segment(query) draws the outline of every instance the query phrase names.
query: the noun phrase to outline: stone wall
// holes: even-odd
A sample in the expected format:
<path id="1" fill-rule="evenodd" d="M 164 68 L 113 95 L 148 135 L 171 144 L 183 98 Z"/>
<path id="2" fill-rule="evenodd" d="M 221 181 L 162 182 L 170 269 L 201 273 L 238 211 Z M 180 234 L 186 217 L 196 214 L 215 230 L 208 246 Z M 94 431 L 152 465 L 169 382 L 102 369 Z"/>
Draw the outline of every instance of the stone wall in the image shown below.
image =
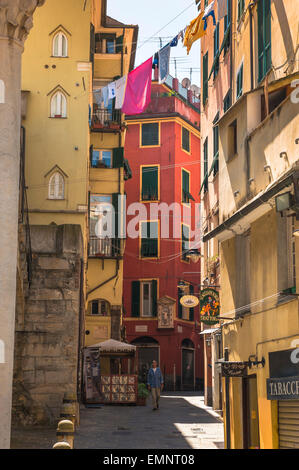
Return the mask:
<path id="1" fill-rule="evenodd" d="M 78 362 L 78 355 L 80 348 L 80 330 L 79 326 L 83 319 L 80 314 L 81 268 L 83 253 L 81 230 L 79 225 L 65 225 L 59 226 L 52 225 L 48 226 L 31 226 L 31 237 L 33 256 L 33 270 L 32 281 L 25 300 L 24 316 L 17 308 L 15 347 L 13 396 L 13 407 L 12 418 L 14 424 L 43 424 L 55 422 L 59 416 L 64 392 L 77 392 Z"/>

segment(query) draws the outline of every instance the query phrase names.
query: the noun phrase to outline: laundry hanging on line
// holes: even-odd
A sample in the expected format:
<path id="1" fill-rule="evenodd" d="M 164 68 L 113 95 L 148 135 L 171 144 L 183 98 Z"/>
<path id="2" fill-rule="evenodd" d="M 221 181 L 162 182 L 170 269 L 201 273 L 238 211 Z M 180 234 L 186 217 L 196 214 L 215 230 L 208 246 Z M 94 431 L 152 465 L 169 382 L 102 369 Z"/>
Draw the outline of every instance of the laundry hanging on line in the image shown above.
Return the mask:
<path id="1" fill-rule="evenodd" d="M 161 49 L 158 53 L 159 57 L 159 82 L 160 84 L 164 83 L 166 79 L 169 74 L 169 70 L 170 50 L 170 44 L 167 44 L 166 46 Z"/>
<path id="2" fill-rule="evenodd" d="M 108 84 L 108 99 L 114 99 L 116 96 L 115 84 L 116 82 L 114 81 Z"/>
<path id="3" fill-rule="evenodd" d="M 151 90 L 152 68 L 152 62 L 153 58 L 152 57 L 146 61 L 138 67 L 130 72 L 128 75 L 124 101 L 122 108 L 122 112 L 128 115 L 141 114 L 146 108 L 151 100 Z"/>
<path id="4" fill-rule="evenodd" d="M 212 16 L 213 21 L 213 25 L 216 26 L 215 12 L 214 9 L 215 0 L 213 0 L 206 8 L 204 11 L 203 17 L 202 18 L 204 22 L 204 30 L 208 29 L 207 28 L 207 18 L 210 16 Z"/>
<path id="5" fill-rule="evenodd" d="M 191 48 L 194 42 L 202 37 L 207 33 L 204 29 L 204 23 L 202 19 L 203 19 L 204 12 L 201 12 L 189 25 L 186 30 L 185 36 L 184 39 L 184 45 L 187 49 L 187 54 L 189 54 Z"/>
<path id="6" fill-rule="evenodd" d="M 121 109 L 123 105 L 125 94 L 126 89 L 127 75 L 124 76 L 119 79 L 115 81 L 115 90 L 116 98 L 115 105 L 115 109 Z"/>

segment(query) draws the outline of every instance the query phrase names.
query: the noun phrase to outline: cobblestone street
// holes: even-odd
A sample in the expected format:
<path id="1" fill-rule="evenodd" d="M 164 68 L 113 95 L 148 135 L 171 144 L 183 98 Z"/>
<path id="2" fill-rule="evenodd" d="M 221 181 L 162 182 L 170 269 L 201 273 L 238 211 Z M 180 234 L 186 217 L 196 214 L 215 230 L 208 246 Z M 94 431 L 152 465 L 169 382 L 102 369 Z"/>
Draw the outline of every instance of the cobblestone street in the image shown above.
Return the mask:
<path id="1" fill-rule="evenodd" d="M 204 406 L 204 398 L 195 393 L 189 392 L 165 392 L 160 401 L 160 409 L 152 412 L 151 399 L 147 399 L 147 406 L 103 406 L 99 408 L 81 408 L 81 420 L 80 427 L 75 436 L 75 448 L 82 449 L 187 449 L 216 449 L 224 447 L 223 426 L 222 421 L 212 409 Z"/>

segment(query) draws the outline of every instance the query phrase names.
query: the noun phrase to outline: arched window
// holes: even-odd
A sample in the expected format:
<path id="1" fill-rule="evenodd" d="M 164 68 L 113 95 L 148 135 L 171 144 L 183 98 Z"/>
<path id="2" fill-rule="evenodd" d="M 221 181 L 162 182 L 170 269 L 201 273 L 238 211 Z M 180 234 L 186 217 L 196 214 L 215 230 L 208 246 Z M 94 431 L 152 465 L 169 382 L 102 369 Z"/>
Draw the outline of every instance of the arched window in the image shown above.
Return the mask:
<path id="1" fill-rule="evenodd" d="M 58 91 L 52 96 L 51 101 L 51 117 L 58 118 L 65 118 L 67 115 L 67 104 L 65 95 L 62 92 Z"/>
<path id="2" fill-rule="evenodd" d="M 64 179 L 60 172 L 55 172 L 51 177 L 49 181 L 49 199 L 64 199 Z"/>
<path id="3" fill-rule="evenodd" d="M 67 38 L 63 33 L 59 32 L 54 36 L 53 41 L 53 56 L 58 57 L 67 57 L 68 51 L 68 42 Z"/>

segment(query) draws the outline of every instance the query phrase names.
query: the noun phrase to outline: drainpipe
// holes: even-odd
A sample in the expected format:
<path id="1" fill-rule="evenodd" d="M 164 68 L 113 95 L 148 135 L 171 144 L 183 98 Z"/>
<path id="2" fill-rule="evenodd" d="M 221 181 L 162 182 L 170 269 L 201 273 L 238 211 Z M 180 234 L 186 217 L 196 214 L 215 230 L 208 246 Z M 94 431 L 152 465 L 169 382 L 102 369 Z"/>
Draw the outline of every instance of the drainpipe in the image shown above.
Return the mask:
<path id="1" fill-rule="evenodd" d="M 230 424 L 230 412 L 229 391 L 229 381 L 230 381 L 229 377 L 225 377 L 225 387 L 226 407 L 226 414 L 225 412 L 226 418 L 226 448 L 229 449 L 231 448 Z M 227 361 L 229 360 L 229 352 L 228 348 L 224 348 L 224 360 Z"/>
<path id="2" fill-rule="evenodd" d="M 253 17 L 252 8 L 254 7 L 254 3 L 250 3 L 249 5 L 250 23 L 250 68 L 251 86 L 251 91 L 252 91 L 254 86 L 253 71 Z"/>
<path id="3" fill-rule="evenodd" d="M 98 285 L 87 293 L 87 297 L 96 290 L 102 287 L 114 279 L 118 276 L 119 264 L 119 259 L 117 259 L 116 268 L 115 274 L 111 277 L 100 284 Z"/>

